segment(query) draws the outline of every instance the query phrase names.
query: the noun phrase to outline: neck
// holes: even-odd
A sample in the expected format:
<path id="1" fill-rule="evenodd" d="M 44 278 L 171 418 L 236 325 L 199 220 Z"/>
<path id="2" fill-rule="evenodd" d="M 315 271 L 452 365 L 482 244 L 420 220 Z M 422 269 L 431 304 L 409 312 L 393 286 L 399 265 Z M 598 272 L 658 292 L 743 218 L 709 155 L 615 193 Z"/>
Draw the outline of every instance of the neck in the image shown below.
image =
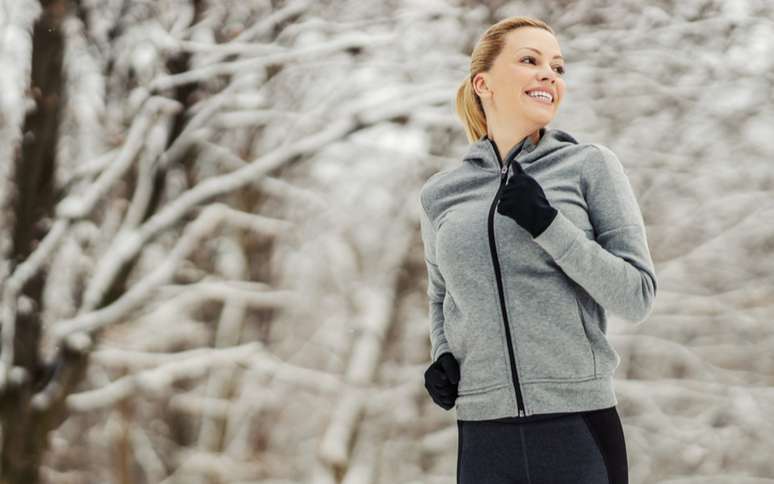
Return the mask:
<path id="1" fill-rule="evenodd" d="M 496 126 L 487 128 L 487 135 L 496 145 L 501 157 L 500 163 L 506 162 L 508 156 L 513 148 L 519 144 L 525 137 L 529 136 L 534 144 L 539 143 L 540 133 L 540 127 L 535 128 L 533 127 L 517 129 L 504 129 Z"/>

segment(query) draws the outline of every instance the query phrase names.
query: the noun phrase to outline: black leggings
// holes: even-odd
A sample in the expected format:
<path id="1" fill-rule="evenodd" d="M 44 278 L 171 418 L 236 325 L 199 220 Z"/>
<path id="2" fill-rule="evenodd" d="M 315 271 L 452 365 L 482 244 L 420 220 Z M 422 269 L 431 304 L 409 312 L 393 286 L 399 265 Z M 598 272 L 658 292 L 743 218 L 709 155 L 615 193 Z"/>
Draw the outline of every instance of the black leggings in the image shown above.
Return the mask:
<path id="1" fill-rule="evenodd" d="M 491 420 L 477 421 L 458 420 L 458 445 L 457 484 L 628 484 L 628 467 L 623 429 L 615 406 L 609 408 L 585 412 L 571 413 L 548 419 L 514 423 Z"/>

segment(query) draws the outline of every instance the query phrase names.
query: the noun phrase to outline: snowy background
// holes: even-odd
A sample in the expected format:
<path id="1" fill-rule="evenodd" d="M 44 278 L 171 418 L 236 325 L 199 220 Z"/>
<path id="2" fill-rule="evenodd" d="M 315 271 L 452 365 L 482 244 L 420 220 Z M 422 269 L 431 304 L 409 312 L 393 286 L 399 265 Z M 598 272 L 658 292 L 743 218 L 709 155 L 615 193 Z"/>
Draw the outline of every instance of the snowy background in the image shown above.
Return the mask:
<path id="1" fill-rule="evenodd" d="M 581 140 L 607 144 L 621 159 L 641 206 L 659 283 L 655 310 L 636 330 L 612 317 L 608 336 L 623 359 L 616 373 L 616 390 L 626 438 L 631 484 L 774 484 L 774 106 L 774 0 L 571 1 L 49 0 L 0 0 L 0 271 L 2 342 L 0 361 L 1 483 L 53 483 L 451 484 L 456 481 L 457 433 L 454 414 L 434 405 L 423 387 L 423 372 L 430 362 L 425 273 L 418 222 L 418 190 L 431 173 L 459 163 L 467 142 L 453 105 L 458 83 L 467 75 L 470 50 L 488 26 L 509 15 L 530 15 L 546 21 L 556 30 L 567 65 L 567 93 L 553 125 Z"/>

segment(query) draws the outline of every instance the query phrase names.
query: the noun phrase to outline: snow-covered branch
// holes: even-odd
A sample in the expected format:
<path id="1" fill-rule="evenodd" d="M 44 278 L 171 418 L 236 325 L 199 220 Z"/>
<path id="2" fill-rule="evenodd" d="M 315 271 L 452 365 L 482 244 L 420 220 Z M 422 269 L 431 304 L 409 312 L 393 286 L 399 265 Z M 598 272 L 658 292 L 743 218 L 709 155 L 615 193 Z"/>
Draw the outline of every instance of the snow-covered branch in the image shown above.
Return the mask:
<path id="1" fill-rule="evenodd" d="M 244 364 L 255 354 L 261 350 L 261 345 L 257 343 L 246 343 L 242 345 L 220 349 L 202 350 L 192 354 L 184 354 L 170 361 L 150 370 L 145 370 L 122 377 L 98 389 L 73 394 L 68 397 L 66 402 L 69 410 L 77 412 L 84 412 L 112 406 L 117 402 L 128 397 L 139 391 L 151 395 L 158 395 L 168 389 L 169 385 L 177 380 L 195 378 L 203 376 L 208 369 L 218 366 L 232 366 L 238 364 Z"/>

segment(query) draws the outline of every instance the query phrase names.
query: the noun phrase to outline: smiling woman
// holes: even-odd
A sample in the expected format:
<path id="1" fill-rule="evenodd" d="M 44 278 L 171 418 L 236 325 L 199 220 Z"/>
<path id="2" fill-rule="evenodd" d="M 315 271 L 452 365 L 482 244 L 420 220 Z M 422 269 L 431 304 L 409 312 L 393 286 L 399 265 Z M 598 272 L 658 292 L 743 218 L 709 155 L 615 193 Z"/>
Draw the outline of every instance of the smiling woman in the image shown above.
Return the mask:
<path id="1" fill-rule="evenodd" d="M 462 163 L 429 177 L 421 191 L 421 231 L 428 276 L 431 366 L 425 372 L 426 387 L 434 401 L 447 410 L 455 407 L 459 432 L 458 484 L 485 483 L 570 482 L 577 484 L 627 484 L 628 466 L 623 428 L 617 410 L 612 376 L 621 359 L 606 337 L 608 311 L 638 324 L 649 315 L 655 297 L 656 279 L 639 206 L 620 162 L 611 149 L 597 143 L 581 143 L 567 131 L 546 127 L 554 118 L 565 96 L 565 59 L 552 29 L 542 21 L 528 17 L 510 17 L 487 29 L 471 53 L 470 72 L 458 90 L 456 107 L 470 143 Z"/>
<path id="2" fill-rule="evenodd" d="M 524 23 L 518 28 L 509 28 L 504 24 L 497 28 L 492 28 L 481 40 L 472 54 L 470 75 L 458 89 L 458 112 L 467 122 L 469 141 L 476 141 L 485 133 L 494 141 L 501 153 L 505 153 L 520 140 L 530 134 L 536 142 L 537 128 L 546 125 L 556 114 L 565 94 L 565 63 L 557 40 L 549 26 L 538 21 Z"/>

